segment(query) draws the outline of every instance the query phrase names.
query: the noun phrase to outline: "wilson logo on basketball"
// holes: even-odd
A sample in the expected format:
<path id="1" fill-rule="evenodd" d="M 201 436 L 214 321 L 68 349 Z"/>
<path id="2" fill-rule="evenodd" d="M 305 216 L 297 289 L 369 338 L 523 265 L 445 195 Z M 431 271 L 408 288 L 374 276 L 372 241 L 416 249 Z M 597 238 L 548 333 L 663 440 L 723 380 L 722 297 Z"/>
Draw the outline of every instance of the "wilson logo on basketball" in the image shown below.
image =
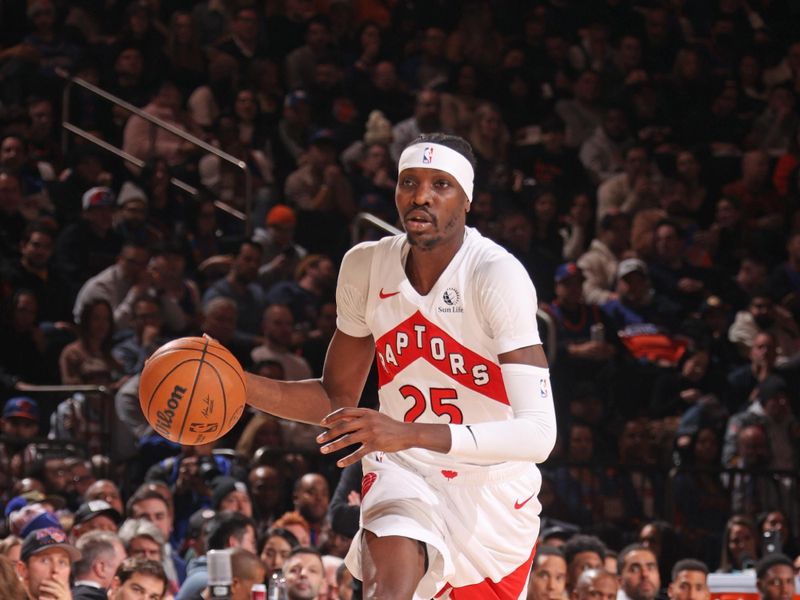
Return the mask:
<path id="1" fill-rule="evenodd" d="M 156 415 L 157 419 L 155 429 L 163 433 L 169 433 L 175 416 L 175 413 L 187 389 L 181 386 L 175 385 L 167 403 L 167 409 L 158 411 Z"/>

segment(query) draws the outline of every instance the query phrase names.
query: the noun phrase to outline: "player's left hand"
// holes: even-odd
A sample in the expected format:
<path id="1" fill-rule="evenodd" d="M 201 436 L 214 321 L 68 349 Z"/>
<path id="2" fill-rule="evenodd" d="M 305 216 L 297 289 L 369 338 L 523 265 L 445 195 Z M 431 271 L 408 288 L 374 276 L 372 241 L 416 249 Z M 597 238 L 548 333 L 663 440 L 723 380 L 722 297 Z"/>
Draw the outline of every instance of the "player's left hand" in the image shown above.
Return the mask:
<path id="1" fill-rule="evenodd" d="M 409 448 L 413 445 L 409 438 L 409 431 L 413 424 L 401 422 L 372 409 L 356 408 L 341 408 L 326 416 L 320 424 L 329 430 L 317 436 L 316 441 L 322 445 L 321 453 L 329 454 L 351 445 L 361 444 L 354 452 L 337 461 L 337 466 L 344 467 L 357 462 L 366 455 L 372 452 L 395 452 Z"/>

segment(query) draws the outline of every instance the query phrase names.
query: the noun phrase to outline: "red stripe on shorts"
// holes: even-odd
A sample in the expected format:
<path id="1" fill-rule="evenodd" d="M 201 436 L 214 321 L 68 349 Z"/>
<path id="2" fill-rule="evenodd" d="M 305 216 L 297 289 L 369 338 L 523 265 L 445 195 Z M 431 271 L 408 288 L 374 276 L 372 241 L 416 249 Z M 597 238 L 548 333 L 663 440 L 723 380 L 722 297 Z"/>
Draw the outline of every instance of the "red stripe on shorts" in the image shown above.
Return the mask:
<path id="1" fill-rule="evenodd" d="M 531 565 L 536 552 L 537 543 L 535 544 L 530 556 L 526 561 L 512 572 L 496 583 L 488 579 L 476 584 L 457 588 L 451 588 L 449 583 L 435 596 L 438 597 L 450 588 L 450 600 L 517 600 L 524 588 L 531 569 Z"/>

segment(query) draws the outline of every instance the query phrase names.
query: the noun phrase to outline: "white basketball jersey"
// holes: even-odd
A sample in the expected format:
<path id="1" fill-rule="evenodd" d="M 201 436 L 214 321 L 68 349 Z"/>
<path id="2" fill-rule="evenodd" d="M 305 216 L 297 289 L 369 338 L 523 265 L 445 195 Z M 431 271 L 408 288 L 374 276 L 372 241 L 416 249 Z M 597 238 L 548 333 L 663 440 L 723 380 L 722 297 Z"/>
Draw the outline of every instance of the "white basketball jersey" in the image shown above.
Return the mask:
<path id="1" fill-rule="evenodd" d="M 537 299 L 534 287 L 522 265 L 504 249 L 481 235 L 477 230 L 467 228 L 464 243 L 428 294 L 421 296 L 408 281 L 404 268 L 409 248 L 405 234 L 357 245 L 347 254 L 342 264 L 337 291 L 338 329 L 355 337 L 374 336 L 379 384 L 380 411 L 395 419 L 408 422 L 468 424 L 513 419 L 497 355 L 540 342 L 536 320 Z M 444 454 L 416 448 L 396 453 L 411 464 L 426 468 L 464 468 L 464 464 Z"/>

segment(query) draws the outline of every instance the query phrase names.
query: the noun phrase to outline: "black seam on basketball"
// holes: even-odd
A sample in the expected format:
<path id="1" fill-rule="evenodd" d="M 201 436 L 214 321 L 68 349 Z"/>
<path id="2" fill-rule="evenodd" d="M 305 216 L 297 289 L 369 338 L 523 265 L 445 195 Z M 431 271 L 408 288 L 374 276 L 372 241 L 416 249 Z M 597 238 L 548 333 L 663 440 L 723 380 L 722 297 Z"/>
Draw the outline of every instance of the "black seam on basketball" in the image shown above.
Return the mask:
<path id="1" fill-rule="evenodd" d="M 148 400 L 146 414 L 149 416 L 152 402 L 155 399 L 156 393 L 165 380 L 169 377 L 179 368 L 183 365 L 187 363 L 199 360 L 198 358 L 189 358 L 179 363 L 171 368 L 169 372 L 167 372 L 155 386 L 152 391 Z M 140 389 L 141 387 L 141 378 L 140 380 Z M 140 390 L 140 397 L 141 395 L 141 388 Z M 154 431 L 156 429 L 153 427 Z"/>
<path id="2" fill-rule="evenodd" d="M 243 370 L 240 363 L 237 360 L 235 364 L 229 361 L 223 356 L 216 354 L 212 351 L 207 351 L 206 354 L 220 360 L 230 367 L 234 371 L 244 387 L 246 388 L 245 381 L 241 374 Z M 158 356 L 165 356 L 171 353 L 183 350 L 200 350 L 200 348 L 184 347 L 177 347 L 175 348 L 171 348 L 163 352 L 158 354 Z"/>
<path id="3" fill-rule="evenodd" d="M 196 371 L 191 394 L 185 408 L 184 417 L 177 435 L 178 435 L 178 439 L 182 439 L 184 430 L 188 416 L 195 393 L 201 369 L 205 363 L 204 359 L 206 354 L 208 344 L 208 340 L 206 340 L 206 344 L 199 359 L 200 364 L 198 366 Z"/>
<path id="4" fill-rule="evenodd" d="M 214 373 L 217 377 L 222 394 L 223 406 L 223 417 L 220 430 L 221 436 L 228 432 L 223 431 L 225 429 L 227 414 L 227 396 L 225 387 L 223 379 L 220 374 L 216 366 L 208 362 L 208 366 L 214 371 Z"/>

